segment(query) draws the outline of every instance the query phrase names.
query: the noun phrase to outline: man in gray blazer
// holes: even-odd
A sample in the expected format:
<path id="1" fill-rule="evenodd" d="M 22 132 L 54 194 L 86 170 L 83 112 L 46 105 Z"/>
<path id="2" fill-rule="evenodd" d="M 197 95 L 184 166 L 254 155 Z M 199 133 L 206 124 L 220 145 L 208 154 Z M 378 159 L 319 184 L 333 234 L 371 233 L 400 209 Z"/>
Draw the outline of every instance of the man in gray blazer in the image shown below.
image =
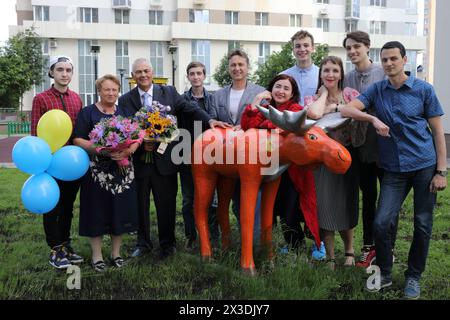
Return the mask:
<path id="1" fill-rule="evenodd" d="M 243 50 L 237 49 L 229 53 L 228 58 L 229 66 L 228 70 L 232 79 L 232 83 L 215 92 L 214 97 L 214 108 L 210 109 L 210 114 L 213 119 L 219 120 L 236 126 L 240 125 L 241 117 L 246 105 L 250 104 L 258 93 L 262 92 L 266 89 L 247 80 L 249 68 L 249 59 L 247 54 Z"/>
<path id="2" fill-rule="evenodd" d="M 249 59 L 247 54 L 239 48 L 229 53 L 228 58 L 228 71 L 232 79 L 232 83 L 215 92 L 214 97 L 214 107 L 209 112 L 212 118 L 221 121 L 231 124 L 239 128 L 242 114 L 246 106 L 252 102 L 256 95 L 264 91 L 264 87 L 254 84 L 247 80 L 249 68 Z M 238 183 L 235 188 L 232 209 L 239 222 L 240 192 L 240 184 Z M 255 221 L 254 234 L 256 240 L 259 235 L 260 225 L 259 208 L 257 208 L 255 214 Z"/>

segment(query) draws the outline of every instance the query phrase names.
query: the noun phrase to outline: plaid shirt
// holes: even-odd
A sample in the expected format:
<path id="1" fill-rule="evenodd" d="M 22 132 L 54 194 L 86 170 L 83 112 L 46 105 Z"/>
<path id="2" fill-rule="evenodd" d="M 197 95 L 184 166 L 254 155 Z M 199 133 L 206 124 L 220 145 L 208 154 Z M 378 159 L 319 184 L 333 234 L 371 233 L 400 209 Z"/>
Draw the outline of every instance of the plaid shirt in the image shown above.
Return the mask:
<path id="1" fill-rule="evenodd" d="M 36 130 L 39 120 L 44 113 L 50 110 L 55 109 L 59 109 L 65 111 L 70 117 L 72 121 L 73 129 L 75 126 L 75 124 L 78 113 L 82 110 L 82 102 L 80 96 L 76 93 L 68 89 L 64 94 L 60 92 L 52 86 L 52 87 L 47 90 L 40 93 L 34 97 L 32 105 L 31 124 L 31 135 L 36 136 L 37 134 Z M 61 99 L 64 101 L 65 107 L 63 105 Z"/>

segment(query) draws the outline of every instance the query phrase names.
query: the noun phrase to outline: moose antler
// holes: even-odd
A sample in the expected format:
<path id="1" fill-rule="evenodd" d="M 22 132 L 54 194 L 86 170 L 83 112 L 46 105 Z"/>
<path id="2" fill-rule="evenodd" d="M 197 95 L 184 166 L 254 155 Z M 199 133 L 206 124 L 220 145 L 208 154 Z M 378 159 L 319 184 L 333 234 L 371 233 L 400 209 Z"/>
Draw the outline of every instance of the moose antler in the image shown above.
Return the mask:
<path id="1" fill-rule="evenodd" d="M 269 105 L 267 109 L 261 106 L 257 106 L 260 112 L 269 120 L 278 127 L 286 131 L 294 133 L 297 135 L 302 135 L 312 127 L 314 123 L 306 125 L 305 120 L 307 115 L 305 110 L 294 112 L 286 110 L 281 112 Z"/>

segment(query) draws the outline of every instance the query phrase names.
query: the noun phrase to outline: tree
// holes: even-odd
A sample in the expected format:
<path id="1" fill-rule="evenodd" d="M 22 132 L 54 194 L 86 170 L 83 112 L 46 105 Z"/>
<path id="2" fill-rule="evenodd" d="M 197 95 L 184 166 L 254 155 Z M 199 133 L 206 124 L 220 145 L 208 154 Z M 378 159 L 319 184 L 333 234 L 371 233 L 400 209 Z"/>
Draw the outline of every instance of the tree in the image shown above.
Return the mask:
<path id="1" fill-rule="evenodd" d="M 230 84 L 231 82 L 232 81 L 228 71 L 228 54 L 225 54 L 222 58 L 218 66 L 217 66 L 213 75 L 213 79 L 217 82 L 220 87 L 224 87 L 226 85 Z"/>
<path id="2" fill-rule="evenodd" d="M 260 65 L 258 69 L 255 73 L 257 79 L 257 83 L 263 87 L 267 87 L 271 80 L 278 74 L 284 70 L 289 68 L 295 65 L 296 61 L 292 54 L 292 42 L 288 42 L 282 46 L 282 50 L 279 52 L 274 52 L 266 59 L 265 63 Z"/>
<path id="3" fill-rule="evenodd" d="M 42 82 L 43 68 L 44 65 L 42 56 L 41 41 L 38 34 L 34 32 L 33 27 L 17 34 L 8 40 L 5 46 L 0 49 L 0 102 L 8 102 L 10 107 L 19 108 L 22 112 L 22 103 L 21 99 L 24 93 L 32 88 L 36 84 Z"/>
<path id="4" fill-rule="evenodd" d="M 329 48 L 327 44 L 317 44 L 319 45 L 315 45 L 315 52 L 313 52 L 312 57 L 313 63 L 318 66 L 319 66 L 321 62 L 323 59 L 324 58 L 329 55 Z"/>

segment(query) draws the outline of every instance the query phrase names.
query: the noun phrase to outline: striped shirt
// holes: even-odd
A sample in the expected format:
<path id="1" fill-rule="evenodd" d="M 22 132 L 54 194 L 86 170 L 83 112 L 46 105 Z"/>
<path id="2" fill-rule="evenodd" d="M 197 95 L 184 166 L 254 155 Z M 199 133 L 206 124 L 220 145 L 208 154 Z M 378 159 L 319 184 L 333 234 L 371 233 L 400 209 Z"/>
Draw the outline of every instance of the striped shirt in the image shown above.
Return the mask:
<path id="1" fill-rule="evenodd" d="M 67 89 L 66 93 L 62 93 L 56 89 L 53 86 L 47 90 L 42 92 L 35 96 L 32 103 L 31 124 L 31 135 L 36 136 L 37 134 L 36 130 L 38 122 L 43 114 L 50 110 L 54 109 L 58 109 L 64 111 L 68 114 L 72 121 L 73 129 L 75 126 L 75 122 L 78 114 L 82 108 L 82 101 L 79 95 L 73 91 Z"/>

